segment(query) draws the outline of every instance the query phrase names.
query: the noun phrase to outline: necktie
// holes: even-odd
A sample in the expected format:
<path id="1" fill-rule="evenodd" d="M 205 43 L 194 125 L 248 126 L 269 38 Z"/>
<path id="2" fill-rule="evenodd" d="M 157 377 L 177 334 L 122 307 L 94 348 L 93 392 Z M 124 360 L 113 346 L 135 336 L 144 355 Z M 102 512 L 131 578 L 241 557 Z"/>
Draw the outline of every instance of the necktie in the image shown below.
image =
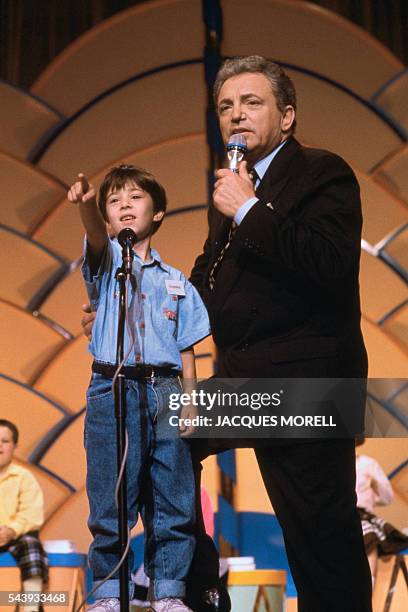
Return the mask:
<path id="1" fill-rule="evenodd" d="M 208 281 L 211 292 L 215 286 L 215 277 L 221 263 L 223 259 L 225 253 L 231 244 L 232 238 L 237 226 L 233 221 L 229 231 L 228 238 L 226 243 L 219 254 L 212 267 L 210 271 Z"/>
<path id="2" fill-rule="evenodd" d="M 254 189 L 259 178 L 259 176 L 255 168 L 253 168 L 249 171 L 249 175 L 254 186 Z"/>

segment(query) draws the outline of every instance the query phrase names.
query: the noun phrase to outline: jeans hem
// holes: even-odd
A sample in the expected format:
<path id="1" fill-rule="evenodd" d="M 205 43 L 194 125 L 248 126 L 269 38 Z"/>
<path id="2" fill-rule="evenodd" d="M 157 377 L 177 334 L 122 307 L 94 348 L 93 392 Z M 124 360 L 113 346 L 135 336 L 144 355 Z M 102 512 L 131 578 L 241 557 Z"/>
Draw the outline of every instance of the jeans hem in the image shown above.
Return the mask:
<path id="1" fill-rule="evenodd" d="M 154 581 L 149 590 L 150 598 L 153 594 L 153 600 L 161 599 L 169 597 L 180 598 L 184 598 L 186 593 L 186 587 L 184 581 L 177 580 L 159 579 Z"/>
<path id="2" fill-rule="evenodd" d="M 117 579 L 111 579 L 104 583 L 98 588 L 96 590 L 93 595 L 95 599 L 108 598 L 120 598 L 120 581 Z M 134 583 L 130 580 L 128 584 L 129 595 L 129 599 L 132 599 L 134 595 Z M 101 580 L 96 580 L 92 582 L 92 588 L 94 588 L 99 584 L 101 584 Z"/>

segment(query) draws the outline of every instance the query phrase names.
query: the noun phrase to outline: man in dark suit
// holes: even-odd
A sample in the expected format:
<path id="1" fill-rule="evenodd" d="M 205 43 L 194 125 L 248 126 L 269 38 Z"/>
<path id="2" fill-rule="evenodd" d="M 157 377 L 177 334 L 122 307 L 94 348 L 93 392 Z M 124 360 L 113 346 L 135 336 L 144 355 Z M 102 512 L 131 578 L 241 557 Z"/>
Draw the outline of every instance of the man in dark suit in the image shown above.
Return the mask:
<path id="1" fill-rule="evenodd" d="M 218 351 L 218 377 L 310 378 L 366 378 L 367 358 L 360 327 L 360 308 L 358 280 L 362 218 L 358 184 L 350 167 L 338 156 L 326 151 L 302 147 L 294 138 L 296 103 L 295 89 L 290 79 L 279 66 L 258 56 L 226 60 L 218 74 L 213 92 L 222 135 L 225 144 L 235 133 L 246 137 L 248 152 L 237 173 L 221 168 L 216 174 L 208 238 L 191 274 L 191 280 L 201 292 L 210 314 L 213 335 Z M 355 501 L 354 443 L 352 439 L 323 440 L 260 441 L 253 444 L 266 489 L 283 531 L 289 562 L 298 592 L 299 612 L 368 612 L 371 608 L 371 582 Z"/>

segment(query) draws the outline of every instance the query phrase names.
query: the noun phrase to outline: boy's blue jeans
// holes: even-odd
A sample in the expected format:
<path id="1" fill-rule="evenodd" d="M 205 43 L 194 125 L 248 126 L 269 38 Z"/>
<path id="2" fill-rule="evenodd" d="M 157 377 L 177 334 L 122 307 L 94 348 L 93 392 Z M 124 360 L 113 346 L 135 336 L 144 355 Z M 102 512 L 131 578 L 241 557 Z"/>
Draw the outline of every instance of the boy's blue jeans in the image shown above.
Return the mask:
<path id="1" fill-rule="evenodd" d="M 194 479 L 189 444 L 177 436 L 157 436 L 157 417 L 169 412 L 168 399 L 170 393 L 181 393 L 178 378 L 158 377 L 152 380 L 126 380 L 126 393 L 127 411 L 126 424 L 129 440 L 127 468 L 128 525 L 132 529 L 137 522 L 138 513 L 142 511 L 145 530 L 145 570 L 151 581 L 152 598 L 157 599 L 168 597 L 184 597 L 186 577 L 192 560 L 195 543 L 194 535 L 195 507 Z M 116 424 L 113 395 L 111 391 L 112 380 L 94 372 L 87 394 L 87 408 L 85 422 L 85 446 L 87 458 L 87 491 L 90 508 L 89 527 L 94 539 L 89 550 L 89 560 L 93 575 L 93 586 L 107 576 L 119 561 L 118 538 L 118 516 L 115 500 L 115 487 L 117 478 L 116 455 Z M 96 591 L 95 598 L 119 597 L 119 578 L 117 573 Z M 129 576 L 129 597 L 133 597 L 133 585 Z M 133 567 L 133 554 L 129 551 L 129 569 Z"/>

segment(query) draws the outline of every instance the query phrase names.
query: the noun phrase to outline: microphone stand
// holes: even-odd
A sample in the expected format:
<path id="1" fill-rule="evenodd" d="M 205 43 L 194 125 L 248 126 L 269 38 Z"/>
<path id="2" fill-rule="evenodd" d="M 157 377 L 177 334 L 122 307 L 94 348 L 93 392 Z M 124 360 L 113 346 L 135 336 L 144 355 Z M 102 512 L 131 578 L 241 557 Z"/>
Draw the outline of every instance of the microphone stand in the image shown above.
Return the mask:
<path id="1" fill-rule="evenodd" d="M 115 381 L 115 408 L 117 452 L 117 472 L 119 476 L 121 466 L 123 461 L 126 442 L 126 399 L 125 376 L 121 370 Z M 117 339 L 116 362 L 117 368 L 122 363 L 124 356 L 124 334 L 126 318 L 126 281 L 130 273 L 125 262 L 125 256 L 129 256 L 129 250 L 123 249 L 123 265 L 116 271 L 116 276 L 119 286 L 119 314 Z M 128 536 L 127 488 L 126 467 L 125 465 L 118 489 L 118 517 L 119 539 L 119 557 L 122 558 L 126 548 Z M 129 592 L 128 588 L 129 578 L 128 556 L 127 554 L 119 569 L 120 595 L 120 612 L 129 612 Z"/>

